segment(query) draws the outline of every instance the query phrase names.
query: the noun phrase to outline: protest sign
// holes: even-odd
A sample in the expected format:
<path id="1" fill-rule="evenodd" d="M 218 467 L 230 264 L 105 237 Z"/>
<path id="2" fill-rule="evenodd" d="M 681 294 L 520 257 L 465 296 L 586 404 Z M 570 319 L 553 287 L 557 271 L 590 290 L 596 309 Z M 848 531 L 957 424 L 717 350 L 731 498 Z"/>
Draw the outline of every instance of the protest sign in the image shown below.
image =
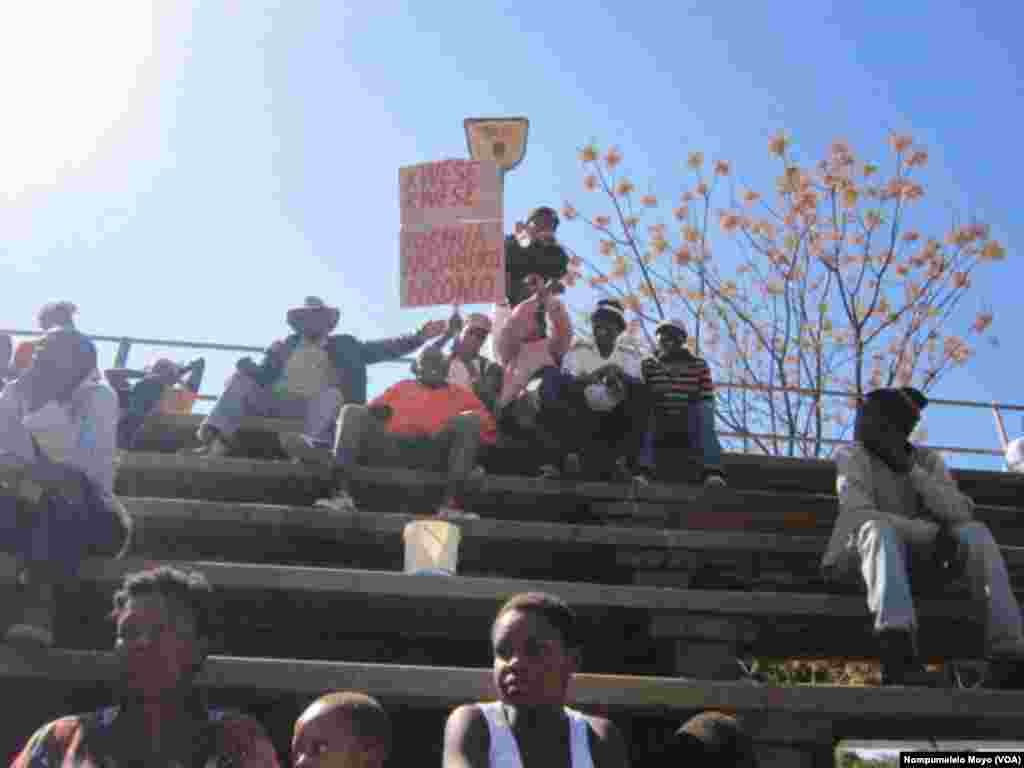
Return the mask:
<path id="1" fill-rule="evenodd" d="M 503 233 L 498 171 L 493 162 L 466 160 L 447 160 L 399 168 L 401 220 L 400 251 L 401 307 L 453 304 L 493 303 L 500 300 L 505 291 L 504 282 Z"/>

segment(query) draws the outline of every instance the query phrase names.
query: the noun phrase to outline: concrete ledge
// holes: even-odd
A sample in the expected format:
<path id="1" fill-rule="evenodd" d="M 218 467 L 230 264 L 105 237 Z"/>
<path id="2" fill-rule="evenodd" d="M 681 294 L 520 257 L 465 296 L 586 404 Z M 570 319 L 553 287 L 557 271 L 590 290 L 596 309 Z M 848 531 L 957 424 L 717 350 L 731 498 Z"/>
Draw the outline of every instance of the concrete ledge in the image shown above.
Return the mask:
<path id="1" fill-rule="evenodd" d="M 735 453 L 726 452 L 722 458 L 733 487 L 745 489 L 770 489 L 784 492 L 835 493 L 835 465 L 831 460 Z M 1002 472 L 953 469 L 952 473 L 962 490 L 981 504 L 1017 505 L 1024 487 L 1024 475 Z M 162 414 L 150 419 L 140 436 L 140 447 L 145 450 L 175 450 L 192 443 L 194 433 L 203 417 L 199 415 L 175 416 Z M 270 454 L 276 453 L 276 435 L 283 431 L 301 431 L 301 423 L 293 420 L 250 418 L 243 423 L 243 438 L 251 441 L 262 456 L 271 445 Z"/>
<path id="2" fill-rule="evenodd" d="M 622 714 L 682 714 L 710 708 L 754 714 L 773 712 L 820 717 L 837 721 L 868 722 L 897 719 L 906 738 L 933 737 L 936 721 L 943 721 L 943 738 L 973 738 L 980 730 L 979 721 L 994 724 L 1009 737 L 1017 737 L 1024 726 L 1024 692 L 811 686 L 784 687 L 652 677 L 579 674 L 574 680 L 569 693 L 574 705 Z M 329 689 L 355 689 L 389 700 L 398 700 L 446 709 L 462 703 L 493 698 L 489 669 L 409 666 L 211 656 L 199 682 L 204 687 L 260 691 L 277 691 L 313 695 Z M 45 679 L 83 685 L 115 682 L 116 661 L 112 653 L 47 651 L 24 655 L 6 647 L 0 647 L 0 676 L 8 680 Z M 845 737 L 856 738 L 854 729 L 841 727 L 836 730 Z M 863 731 L 861 738 L 875 734 Z"/>
<path id="3" fill-rule="evenodd" d="M 82 580 L 98 587 L 96 594 L 108 594 L 126 573 L 164 563 L 202 571 L 220 591 L 229 636 L 239 621 L 252 628 L 290 625 L 312 610 L 319 612 L 322 634 L 400 634 L 409 637 L 466 639 L 485 629 L 500 603 L 515 593 L 535 591 L 554 593 L 571 604 L 585 624 L 604 634 L 593 635 L 587 646 L 597 652 L 610 637 L 622 635 L 622 642 L 651 654 L 653 642 L 693 639 L 693 625 L 721 619 L 732 627 L 722 638 L 733 650 L 767 655 L 872 657 L 876 651 L 871 636 L 869 615 L 862 596 L 757 591 L 676 589 L 658 587 L 479 577 L 414 575 L 392 572 L 211 562 L 126 560 L 87 560 L 81 571 Z M 922 652 L 933 658 L 969 658 L 981 655 L 982 627 L 978 606 L 963 599 L 921 599 L 916 603 L 922 628 Z M 252 638 L 237 636 L 228 645 L 236 651 Z M 359 610 L 359 622 L 345 621 L 346 611 Z M 615 659 L 605 654 L 605 663 Z"/>
<path id="4" fill-rule="evenodd" d="M 631 583 L 642 573 L 649 584 L 656 573 L 665 585 L 679 585 L 680 574 L 698 578 L 691 586 L 721 583 L 756 585 L 807 591 L 838 591 L 823 584 L 817 567 L 828 537 L 817 535 L 788 535 L 726 530 L 685 530 L 486 519 L 461 521 L 460 574 L 509 576 L 526 573 L 552 579 Z M 339 512 L 326 508 L 166 499 L 125 498 L 125 504 L 136 520 L 136 553 L 149 556 L 198 558 L 226 556 L 228 560 L 291 562 L 331 566 L 357 565 L 361 568 L 402 569 L 401 534 L 406 524 L 416 519 L 414 515 L 370 512 Z M 1003 546 L 1004 556 L 1013 576 L 1024 576 L 1024 547 Z"/>

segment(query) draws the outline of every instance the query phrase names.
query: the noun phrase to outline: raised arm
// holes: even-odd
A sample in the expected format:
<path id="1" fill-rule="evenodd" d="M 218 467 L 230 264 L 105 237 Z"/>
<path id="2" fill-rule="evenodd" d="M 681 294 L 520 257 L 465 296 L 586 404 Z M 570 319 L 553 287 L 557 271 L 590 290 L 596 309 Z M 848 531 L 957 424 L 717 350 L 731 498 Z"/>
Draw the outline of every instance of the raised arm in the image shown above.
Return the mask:
<path id="1" fill-rule="evenodd" d="M 436 320 L 425 323 L 416 333 L 396 337 L 372 341 L 359 342 L 363 363 L 367 365 L 397 359 L 414 351 L 431 339 L 443 335 L 447 327 L 447 321 L 441 320 Z"/>

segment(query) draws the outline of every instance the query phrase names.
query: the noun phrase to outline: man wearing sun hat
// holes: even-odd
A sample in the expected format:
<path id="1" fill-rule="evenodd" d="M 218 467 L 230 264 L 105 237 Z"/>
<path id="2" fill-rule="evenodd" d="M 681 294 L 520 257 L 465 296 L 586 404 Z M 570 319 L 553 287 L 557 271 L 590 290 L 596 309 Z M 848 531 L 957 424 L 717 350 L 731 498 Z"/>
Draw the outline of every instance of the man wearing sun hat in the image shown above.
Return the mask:
<path id="1" fill-rule="evenodd" d="M 444 332 L 446 321 L 429 321 L 415 334 L 364 343 L 347 334 L 331 334 L 340 317 L 339 308 L 327 306 L 321 298 L 308 297 L 302 306 L 291 309 L 286 314 L 287 322 L 294 332 L 285 339 L 274 342 L 265 352 L 263 361 L 258 364 L 248 357 L 240 359 L 226 389 L 200 427 L 197 435 L 203 446 L 196 452 L 211 456 L 228 455 L 233 449 L 233 438 L 245 416 L 255 416 L 302 419 L 305 439 L 329 445 L 333 444 L 335 425 L 341 406 L 346 403 L 365 404 L 367 392 L 367 366 L 381 361 L 397 359 Z"/>
<path id="2" fill-rule="evenodd" d="M 1024 638 L 1021 615 L 999 547 L 986 524 L 973 520 L 974 501 L 959 491 L 938 452 L 910 444 L 909 438 L 929 400 L 914 387 L 877 389 L 867 394 L 857 412 L 853 444 L 840 447 L 835 454 L 839 513 L 822 564 L 828 576 L 841 578 L 858 570 L 867 590 L 867 601 L 880 642 L 883 684 L 926 685 L 934 683 L 917 656 L 917 622 L 908 573 L 910 563 L 929 560 L 940 567 L 964 572 L 972 595 L 987 611 L 986 642 L 990 663 L 985 685 L 992 687 L 1021 687 L 1024 666 Z"/>

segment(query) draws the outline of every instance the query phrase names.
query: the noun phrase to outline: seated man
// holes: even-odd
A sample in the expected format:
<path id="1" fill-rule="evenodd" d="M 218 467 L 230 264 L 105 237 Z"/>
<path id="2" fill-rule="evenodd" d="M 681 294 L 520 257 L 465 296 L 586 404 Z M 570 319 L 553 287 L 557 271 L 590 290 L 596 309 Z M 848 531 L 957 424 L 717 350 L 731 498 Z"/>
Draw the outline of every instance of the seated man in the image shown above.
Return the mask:
<path id="1" fill-rule="evenodd" d="M 498 768 L 502 766 L 557 766 L 605 768 L 624 768 L 630 764 L 621 732 L 606 718 L 587 715 L 567 707 L 569 685 L 580 663 L 582 635 L 574 612 L 560 598 L 540 592 L 515 595 L 500 608 L 491 628 L 493 656 L 493 685 L 499 700 L 459 706 L 449 717 L 444 731 L 443 768 Z"/>
<path id="2" fill-rule="evenodd" d="M 141 371 L 126 369 L 108 369 L 105 373 L 108 381 L 118 394 L 121 407 L 121 414 L 118 426 L 118 447 L 126 450 L 131 448 L 148 415 L 155 410 L 164 413 L 189 413 L 199 391 L 205 368 L 205 359 L 198 358 L 183 367 L 168 359 L 159 359 L 148 369 Z M 134 385 L 129 382 L 133 379 L 138 379 Z M 187 373 L 189 379 L 181 381 Z"/>
<path id="3" fill-rule="evenodd" d="M 448 471 L 448 480 L 444 500 L 437 514 L 441 519 L 472 517 L 477 515 L 463 511 L 463 498 L 471 475 L 474 471 L 481 442 L 493 443 L 496 438 L 495 419 L 472 392 L 448 382 L 448 365 L 441 350 L 429 347 L 421 352 L 412 370 L 417 378 L 396 383 L 367 406 L 347 405 L 341 411 L 334 455 L 301 435 L 292 434 L 281 437 L 285 450 L 294 458 L 324 465 L 337 464 L 341 471 L 341 483 L 336 497 L 325 504 L 340 510 L 352 510 L 355 506 L 348 489 L 346 469 L 362 464 Z"/>
<path id="4" fill-rule="evenodd" d="M 448 382 L 471 390 L 492 413 L 496 413 L 502 385 L 503 372 L 501 367 L 484 356 L 480 351 L 491 331 L 492 323 L 488 316 L 478 313 L 471 313 L 463 324 L 461 316 L 455 314 L 449 321 L 448 331 L 432 344 L 439 350 L 451 339 L 455 339 L 448 359 L 449 367 Z"/>
<path id="5" fill-rule="evenodd" d="M 6 548 L 18 558 L 21 615 L 7 631 L 7 638 L 51 645 L 55 586 L 75 578 L 80 562 L 89 555 L 112 555 L 118 553 L 127 541 L 130 525 L 126 512 L 113 495 L 117 405 L 116 394 L 93 375 L 96 368 L 96 348 L 90 340 L 74 330 L 54 330 L 38 344 L 33 364 L 22 376 L 8 384 L 0 395 L 0 479 L 6 480 L 6 489 L 0 492 L 0 524 Z"/>
<path id="6" fill-rule="evenodd" d="M 62 301 L 46 303 L 37 313 L 37 325 L 44 332 L 60 329 L 69 330 L 76 330 L 73 317 L 77 312 L 77 306 L 70 302 Z M 26 339 L 18 344 L 6 376 L 0 370 L 0 378 L 13 379 L 26 371 L 31 367 L 36 348 L 41 339 Z"/>
<path id="7" fill-rule="evenodd" d="M 710 369 L 704 360 L 693 355 L 686 346 L 687 332 L 681 320 L 661 322 L 655 329 L 657 348 L 655 355 L 642 360 L 642 373 L 651 410 L 643 445 L 640 464 L 657 479 L 670 482 L 677 478 L 680 458 L 688 454 L 701 458 L 705 485 L 725 485 L 721 462 L 721 448 L 715 428 L 714 393 Z"/>
<path id="8" fill-rule="evenodd" d="M 392 727 L 388 714 L 375 699 L 365 694 L 353 692 L 334 692 L 320 697 L 305 710 L 296 722 L 292 742 L 292 764 L 298 768 L 317 766 L 344 768 L 384 768 L 392 749 Z"/>
<path id="9" fill-rule="evenodd" d="M 640 435 L 646 423 L 645 400 L 642 384 L 641 355 L 620 343 L 626 324 L 622 305 L 617 300 L 601 299 L 591 316 L 593 342 L 578 340 L 563 358 L 561 369 L 545 369 L 540 390 L 541 420 L 565 445 L 567 452 L 566 464 L 571 468 L 579 462 L 581 452 L 584 467 L 606 476 L 614 467 L 615 474 L 632 477 L 630 470 L 639 453 Z"/>
<path id="10" fill-rule="evenodd" d="M 915 632 L 917 624 L 908 575 L 911 564 L 963 568 L 973 597 L 987 608 L 986 642 L 990 659 L 989 674 L 984 684 L 990 687 L 1017 687 L 1024 655 L 1021 613 L 1010 584 L 1003 557 L 987 526 L 973 519 L 973 501 L 959 491 L 939 454 L 910 444 L 908 439 L 928 401 L 918 389 L 906 388 L 880 389 L 868 394 L 856 414 L 854 444 L 839 448 L 835 455 L 840 512 L 822 562 L 827 575 L 840 578 L 858 568 L 867 588 L 867 600 L 881 644 L 882 684 L 925 685 L 933 682 L 918 658 Z"/>
<path id="11" fill-rule="evenodd" d="M 303 419 L 303 433 L 311 440 L 330 445 L 340 407 L 345 403 L 362 404 L 366 400 L 367 365 L 399 358 L 444 332 L 445 321 L 430 321 L 416 334 L 373 342 L 361 342 L 349 335 L 329 335 L 339 320 L 339 310 L 314 297 L 308 297 L 303 306 L 289 310 L 286 318 L 295 333 L 269 347 L 260 365 L 245 357 L 239 361 L 225 391 L 199 429 L 197 436 L 203 445 L 197 452 L 209 456 L 223 456 L 232 452 L 234 436 L 246 416 Z"/>

